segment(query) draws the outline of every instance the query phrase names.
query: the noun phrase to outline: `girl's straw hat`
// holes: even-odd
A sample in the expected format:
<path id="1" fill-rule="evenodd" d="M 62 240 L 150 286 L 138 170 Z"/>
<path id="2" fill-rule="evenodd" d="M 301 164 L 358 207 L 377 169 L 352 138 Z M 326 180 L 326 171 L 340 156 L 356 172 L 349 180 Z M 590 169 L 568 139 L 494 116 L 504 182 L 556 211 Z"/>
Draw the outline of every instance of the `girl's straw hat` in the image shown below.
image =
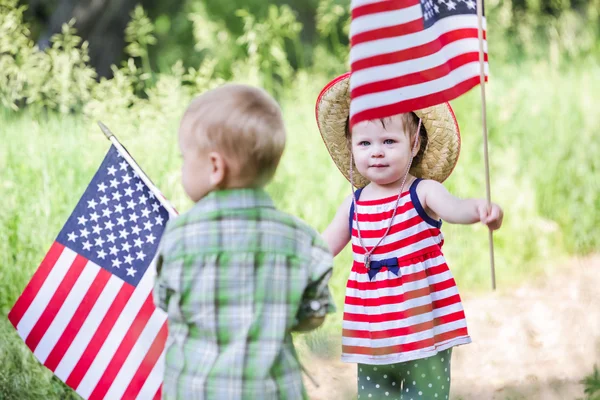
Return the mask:
<path id="1" fill-rule="evenodd" d="M 413 112 L 420 118 L 427 133 L 427 145 L 419 162 L 412 165 L 410 172 L 416 177 L 443 182 L 451 173 L 457 162 L 460 150 L 460 135 L 457 122 L 449 102 L 415 111 Z M 331 156 L 340 171 L 349 181 L 350 151 L 345 134 L 347 121 L 349 116 L 350 98 L 349 80 L 350 74 L 346 73 L 333 80 L 321 91 L 316 104 L 316 118 L 322 137 Z M 353 184 L 359 188 L 366 186 L 370 182 L 355 170 L 354 166 Z"/>

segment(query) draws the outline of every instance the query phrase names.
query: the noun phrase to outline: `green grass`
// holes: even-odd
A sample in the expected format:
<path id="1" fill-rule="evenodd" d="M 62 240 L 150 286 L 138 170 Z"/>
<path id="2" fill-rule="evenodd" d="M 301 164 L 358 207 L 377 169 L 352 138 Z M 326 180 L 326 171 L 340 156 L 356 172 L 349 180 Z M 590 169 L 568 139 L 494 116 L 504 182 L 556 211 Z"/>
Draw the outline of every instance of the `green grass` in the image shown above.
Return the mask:
<path id="1" fill-rule="evenodd" d="M 494 65 L 488 88 L 488 121 L 490 141 L 492 196 L 505 210 L 505 225 L 495 236 L 497 282 L 500 288 L 531 279 L 570 253 L 583 253 L 600 249 L 600 238 L 595 228 L 600 222 L 600 179 L 600 145 L 596 131 L 600 118 L 593 100 L 600 91 L 600 68 L 594 64 L 557 72 L 544 65 L 494 70 Z M 100 163 L 109 145 L 95 124 L 79 116 L 37 115 L 27 111 L 16 115 L 0 111 L 0 236 L 0 360 L 0 399 L 63 399 L 73 394 L 38 364 L 4 317 L 37 267 Z M 351 188 L 331 161 L 318 133 L 314 117 L 314 101 L 325 79 L 299 76 L 282 103 L 288 128 L 288 144 L 276 177 L 268 188 L 279 208 L 297 215 L 322 232 Z M 149 114 L 139 119 L 113 118 L 109 115 L 105 121 L 166 196 L 183 212 L 190 206 L 179 185 L 179 159 L 176 140 L 177 124 L 185 99 L 166 106 L 159 124 Z M 483 226 L 454 226 L 444 224 L 445 252 L 461 291 L 487 291 L 490 286 L 487 232 Z M 459 164 L 446 185 L 455 195 L 485 197 L 478 89 L 453 102 L 462 133 L 463 145 Z M 337 314 L 316 332 L 298 339 L 320 354 L 334 355 L 339 342 L 341 315 Z M 340 311 L 351 258 L 347 248 L 337 257 L 331 287 Z"/>

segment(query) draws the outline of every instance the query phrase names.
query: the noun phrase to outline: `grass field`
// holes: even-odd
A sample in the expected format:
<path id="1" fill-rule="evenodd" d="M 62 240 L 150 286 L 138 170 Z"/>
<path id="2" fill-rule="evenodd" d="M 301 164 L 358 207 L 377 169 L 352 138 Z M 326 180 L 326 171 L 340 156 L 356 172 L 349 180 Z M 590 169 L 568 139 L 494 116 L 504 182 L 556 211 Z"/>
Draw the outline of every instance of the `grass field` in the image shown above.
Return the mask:
<path id="1" fill-rule="evenodd" d="M 600 91 L 600 68 L 596 65 L 581 66 L 558 72 L 544 64 L 493 68 L 487 93 L 493 199 L 505 209 L 505 226 L 495 236 L 497 281 L 500 288 L 535 277 L 541 270 L 550 268 L 571 253 L 585 253 L 600 249 L 600 238 L 596 228 L 600 222 L 600 142 L 597 135 L 600 118 L 594 99 Z M 42 115 L 29 112 L 15 114 L 0 112 L 0 283 L 0 399 L 63 399 L 74 395 L 36 361 L 14 331 L 5 317 L 69 215 L 110 145 L 93 121 L 74 115 Z M 314 118 L 314 100 L 325 80 L 300 76 L 282 101 L 288 129 L 288 145 L 275 179 L 268 188 L 277 206 L 302 218 L 321 231 L 326 227 L 344 196 L 350 193 L 350 187 L 331 161 L 319 136 Z M 166 107 L 160 125 L 151 117 L 129 120 L 125 117 L 104 120 L 156 184 L 181 212 L 190 206 L 179 185 L 179 161 L 175 134 L 182 102 L 178 101 Z M 479 89 L 453 102 L 461 129 L 463 147 L 457 169 L 447 182 L 447 188 L 460 197 L 485 197 Z M 445 252 L 460 289 L 464 291 L 488 290 L 490 286 L 487 232 L 483 226 L 454 226 L 444 224 Z M 340 314 L 330 319 L 324 328 L 303 338 L 313 350 L 328 351 L 340 333 Z M 340 309 L 351 255 L 347 249 L 337 258 L 331 286 Z"/>

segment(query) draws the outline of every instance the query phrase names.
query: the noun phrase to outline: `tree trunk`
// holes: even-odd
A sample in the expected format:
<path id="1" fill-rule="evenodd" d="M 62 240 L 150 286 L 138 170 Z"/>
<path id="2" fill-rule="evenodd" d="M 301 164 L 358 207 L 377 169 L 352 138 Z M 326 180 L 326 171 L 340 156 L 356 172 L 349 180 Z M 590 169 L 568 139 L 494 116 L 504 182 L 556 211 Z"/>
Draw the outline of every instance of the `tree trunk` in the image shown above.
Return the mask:
<path id="1" fill-rule="evenodd" d="M 38 43 L 42 49 L 50 45 L 50 37 L 54 34 L 60 32 L 62 25 L 75 17 L 75 27 L 79 35 L 89 43 L 90 64 L 96 69 L 99 77 L 112 77 L 111 65 L 119 63 L 123 57 L 123 50 L 125 45 L 124 34 L 125 29 L 130 19 L 130 14 L 139 0 L 59 0 L 57 5 L 48 22 L 47 27 L 40 36 Z M 149 0 L 141 3 L 150 6 L 157 0 Z"/>

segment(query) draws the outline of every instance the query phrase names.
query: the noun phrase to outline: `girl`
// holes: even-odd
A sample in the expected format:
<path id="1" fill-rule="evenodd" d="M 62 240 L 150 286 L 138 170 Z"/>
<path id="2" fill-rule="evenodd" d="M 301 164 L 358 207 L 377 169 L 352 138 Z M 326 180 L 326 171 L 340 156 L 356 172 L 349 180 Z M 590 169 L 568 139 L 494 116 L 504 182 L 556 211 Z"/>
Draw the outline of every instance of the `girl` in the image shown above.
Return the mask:
<path id="1" fill-rule="evenodd" d="M 453 113 L 448 103 L 388 118 L 358 123 L 349 131 L 349 74 L 345 74 L 328 84 L 319 95 L 316 108 L 319 129 L 332 158 L 340 170 L 358 190 L 344 200 L 331 223 L 323 235 L 335 256 L 351 241 L 354 260 L 347 284 L 344 311 L 342 342 L 342 361 L 358 363 L 358 398 L 381 399 L 447 399 L 449 394 L 451 350 L 453 346 L 470 343 L 463 307 L 453 278 L 442 253 L 443 237 L 440 230 L 443 220 L 450 223 L 469 224 L 480 222 L 495 230 L 502 225 L 503 212 L 499 206 L 479 199 L 459 199 L 451 195 L 441 183 L 449 176 L 457 162 L 460 146 L 459 130 Z"/>

